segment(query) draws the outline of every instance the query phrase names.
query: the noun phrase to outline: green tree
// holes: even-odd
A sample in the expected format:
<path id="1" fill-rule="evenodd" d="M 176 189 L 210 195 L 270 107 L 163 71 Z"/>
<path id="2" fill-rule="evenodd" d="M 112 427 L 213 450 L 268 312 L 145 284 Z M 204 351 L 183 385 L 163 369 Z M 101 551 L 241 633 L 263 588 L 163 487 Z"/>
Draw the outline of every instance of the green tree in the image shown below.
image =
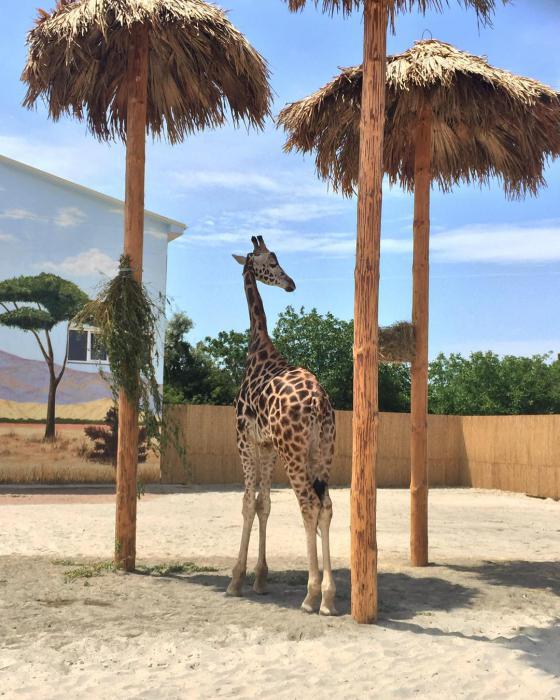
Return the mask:
<path id="1" fill-rule="evenodd" d="M 273 334 L 274 343 L 290 363 L 305 367 L 314 373 L 329 395 L 335 408 L 343 410 L 352 410 L 353 392 L 353 347 L 354 325 L 352 320 L 348 321 L 336 318 L 332 313 L 321 315 L 315 308 L 307 313 L 303 307 L 297 312 L 290 305 L 279 316 Z M 410 375 L 409 366 L 402 364 L 382 364 L 379 369 L 379 403 L 381 411 L 408 411 L 410 404 Z"/>
<path id="2" fill-rule="evenodd" d="M 77 285 L 52 274 L 42 273 L 35 276 L 22 276 L 5 280 L 0 283 L 0 307 L 4 310 L 0 315 L 0 324 L 31 333 L 36 339 L 49 371 L 49 387 L 44 440 L 55 440 L 55 420 L 56 392 L 65 371 L 67 362 L 67 349 L 59 372 L 56 371 L 54 353 L 51 338 L 51 332 L 54 327 L 61 323 L 70 321 L 88 300 L 87 296 Z"/>
<path id="3" fill-rule="evenodd" d="M 221 331 L 216 338 L 207 337 L 204 342 L 199 344 L 200 350 L 206 354 L 214 364 L 224 374 L 224 382 L 229 383 L 232 400 L 243 380 L 249 343 L 249 330 L 242 332 L 232 330 L 230 331 Z"/>
<path id="4" fill-rule="evenodd" d="M 198 396 L 204 396 L 208 390 L 210 369 L 204 361 L 204 358 L 200 357 L 186 337 L 191 331 L 194 325 L 191 319 L 184 313 L 177 313 L 172 316 L 167 325 L 165 337 L 164 386 L 164 399 L 168 402 L 176 403 L 187 402 L 197 402 Z"/>
<path id="5" fill-rule="evenodd" d="M 380 363 L 379 370 L 379 407 L 380 411 L 389 412 L 410 412 L 410 389 L 411 385 L 410 366 L 404 363 Z"/>
<path id="6" fill-rule="evenodd" d="M 550 363 L 550 355 L 535 355 L 531 357 L 506 356 L 502 358 L 492 352 L 476 352 L 465 358 L 459 354 L 452 354 L 447 357 L 441 354 L 430 364 L 430 378 L 429 395 L 430 411 L 434 413 L 466 415 L 507 415 L 556 413 L 560 411 L 559 362 Z"/>
<path id="7" fill-rule="evenodd" d="M 322 315 L 313 309 L 307 313 L 303 307 L 297 311 L 289 305 L 279 316 L 272 334 L 274 344 L 290 364 L 307 368 L 315 374 L 329 395 L 336 409 L 351 409 L 353 386 L 353 322 L 339 319 L 330 313 Z M 215 369 L 210 380 L 216 383 L 212 393 L 212 402 L 232 403 L 244 376 L 249 339 L 249 331 L 239 332 L 233 331 L 221 331 L 216 338 L 208 337 L 196 347 Z M 382 364 L 380 371 L 379 383 L 381 410 L 394 411 L 408 411 L 410 401 L 410 374 L 407 365 Z"/>
<path id="8" fill-rule="evenodd" d="M 349 409 L 352 405 L 352 387 L 353 365 L 352 349 L 353 339 L 353 322 L 336 318 L 331 312 L 321 315 L 315 308 L 307 313 L 303 307 L 298 311 L 289 305 L 279 316 L 273 332 L 273 342 L 277 348 L 291 364 L 304 367 L 314 373 L 329 395 L 334 406 L 339 409 Z"/>
<path id="9" fill-rule="evenodd" d="M 168 403 L 192 403 L 227 404 L 232 402 L 235 391 L 228 376 L 213 360 L 202 344 L 193 346 L 186 338 L 193 328 L 193 321 L 185 314 L 180 312 L 173 315 L 167 326 L 165 340 L 164 385 L 164 401 Z"/>

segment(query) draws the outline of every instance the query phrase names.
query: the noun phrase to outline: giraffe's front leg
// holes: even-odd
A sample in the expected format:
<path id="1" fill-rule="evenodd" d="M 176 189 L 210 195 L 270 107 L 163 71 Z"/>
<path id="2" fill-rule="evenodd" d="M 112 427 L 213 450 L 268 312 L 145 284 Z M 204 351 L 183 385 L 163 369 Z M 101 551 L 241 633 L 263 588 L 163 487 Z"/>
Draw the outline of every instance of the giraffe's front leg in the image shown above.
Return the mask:
<path id="1" fill-rule="evenodd" d="M 262 446 L 259 452 L 260 472 L 261 476 L 259 488 L 259 493 L 256 503 L 256 510 L 259 521 L 259 547 L 258 560 L 255 569 L 255 581 L 252 589 L 258 594 L 262 594 L 266 593 L 266 583 L 268 572 L 268 568 L 266 558 L 266 537 L 267 523 L 271 508 L 270 492 L 272 476 L 276 456 L 273 448 Z"/>
<path id="2" fill-rule="evenodd" d="M 267 590 L 267 584 L 268 568 L 266 558 L 266 532 L 268 517 L 271 509 L 270 492 L 261 490 L 257 498 L 256 505 L 256 510 L 259 521 L 259 551 L 258 560 L 255 569 L 255 579 L 253 589 L 257 594 L 264 594 Z"/>
<path id="3" fill-rule="evenodd" d="M 256 511 L 256 459 L 254 444 L 246 442 L 242 439 L 239 439 L 240 454 L 244 472 L 245 488 L 242 511 L 243 517 L 243 528 L 238 558 L 232 572 L 232 579 L 225 593 L 232 596 L 241 596 L 243 583 L 246 575 L 249 541 Z"/>
<path id="4" fill-rule="evenodd" d="M 243 526 L 241 542 L 238 558 L 236 563 L 232 571 L 232 579 L 225 593 L 231 596 L 242 596 L 242 588 L 246 574 L 248 549 L 251 531 L 256 511 L 256 506 L 255 489 L 246 488 L 243 500 L 243 506 L 242 510 L 243 518 Z"/>

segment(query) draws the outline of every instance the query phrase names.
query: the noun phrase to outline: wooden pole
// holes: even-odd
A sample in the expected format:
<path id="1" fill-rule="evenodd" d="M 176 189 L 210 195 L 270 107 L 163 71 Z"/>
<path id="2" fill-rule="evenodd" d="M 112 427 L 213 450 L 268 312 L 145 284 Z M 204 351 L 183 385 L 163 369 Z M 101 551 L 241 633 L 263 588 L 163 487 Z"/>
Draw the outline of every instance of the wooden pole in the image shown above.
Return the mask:
<path id="1" fill-rule="evenodd" d="M 142 276 L 144 212 L 145 139 L 146 132 L 149 40 L 147 27 L 139 26 L 131 35 L 128 52 L 128 64 L 127 77 L 128 91 L 127 114 L 125 208 L 124 213 L 124 253 L 130 256 L 135 280 L 141 282 Z M 115 549 L 115 564 L 128 572 L 135 569 L 136 545 L 137 466 L 138 458 L 138 409 L 121 388 L 119 395 L 119 422 L 117 464 Z"/>
<path id="2" fill-rule="evenodd" d="M 376 478 L 375 474 L 378 438 L 378 303 L 383 164 L 383 143 L 385 115 L 386 51 L 387 12 L 386 0 L 365 0 L 364 15 L 364 54 L 362 100 L 360 131 L 360 158 L 356 263 L 355 267 L 353 445 L 351 500 L 351 615 L 359 623 L 373 623 L 377 616 Z"/>
<path id="3" fill-rule="evenodd" d="M 431 180 L 432 132 L 432 109 L 427 101 L 421 108 L 416 130 L 413 247 L 413 301 L 412 318 L 415 331 L 415 358 L 412 364 L 411 391 L 411 560 L 412 566 L 426 566 L 428 562 L 428 473 L 427 450 L 428 384 L 429 281 L 430 188 Z"/>

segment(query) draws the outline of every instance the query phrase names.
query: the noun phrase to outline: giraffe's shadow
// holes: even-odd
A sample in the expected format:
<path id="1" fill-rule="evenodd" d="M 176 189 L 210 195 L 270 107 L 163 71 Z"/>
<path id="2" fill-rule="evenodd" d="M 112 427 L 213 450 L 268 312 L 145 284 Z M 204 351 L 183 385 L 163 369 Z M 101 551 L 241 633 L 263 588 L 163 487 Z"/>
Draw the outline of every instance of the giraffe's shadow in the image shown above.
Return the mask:
<path id="1" fill-rule="evenodd" d="M 405 620 L 423 612 L 442 610 L 448 611 L 456 608 L 469 606 L 477 593 L 475 589 L 452 583 L 442 578 L 431 576 L 414 577 L 405 573 L 389 572 L 379 572 L 378 577 L 379 607 L 379 619 Z M 308 571 L 301 569 L 292 569 L 281 571 L 269 571 L 267 593 L 263 595 L 256 594 L 252 589 L 254 577 L 251 573 L 247 576 L 243 589 L 243 599 L 253 604 L 296 610 L 300 607 L 307 591 Z M 346 615 L 350 613 L 350 573 L 347 568 L 334 569 L 333 574 L 337 588 L 336 603 L 339 614 Z M 181 580 L 208 587 L 224 596 L 231 576 L 219 573 L 200 573 Z"/>

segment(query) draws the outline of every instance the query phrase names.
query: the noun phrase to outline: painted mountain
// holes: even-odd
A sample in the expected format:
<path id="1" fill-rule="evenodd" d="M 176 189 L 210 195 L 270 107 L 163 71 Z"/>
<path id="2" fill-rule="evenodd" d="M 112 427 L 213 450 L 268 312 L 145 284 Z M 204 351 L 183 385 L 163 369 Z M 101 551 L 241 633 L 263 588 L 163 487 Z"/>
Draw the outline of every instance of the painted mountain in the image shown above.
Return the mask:
<path id="1" fill-rule="evenodd" d="M 42 404 L 47 402 L 49 380 L 48 369 L 45 362 L 36 360 L 29 360 L 0 350 L 0 400 L 22 403 L 31 403 Z M 107 384 L 97 372 L 84 372 L 67 367 L 57 391 L 57 405 L 82 403 L 111 398 L 111 393 Z"/>

